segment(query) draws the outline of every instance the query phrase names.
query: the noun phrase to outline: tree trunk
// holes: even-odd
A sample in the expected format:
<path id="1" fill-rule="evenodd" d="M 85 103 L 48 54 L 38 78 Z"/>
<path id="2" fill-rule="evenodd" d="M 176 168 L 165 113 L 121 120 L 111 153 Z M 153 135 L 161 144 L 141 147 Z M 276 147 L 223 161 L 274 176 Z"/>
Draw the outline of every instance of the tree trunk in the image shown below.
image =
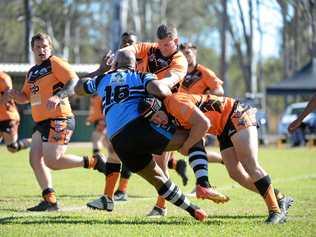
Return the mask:
<path id="1" fill-rule="evenodd" d="M 141 34 L 142 36 L 141 27 L 141 21 L 139 11 L 140 13 L 139 9 L 138 0 L 132 0 L 131 3 L 132 13 L 133 17 L 133 21 L 135 32 L 135 34 L 139 37 Z"/>
<path id="2" fill-rule="evenodd" d="M 128 1 L 126 0 L 114 0 L 112 1 L 113 7 L 113 20 L 111 30 L 112 41 L 111 42 L 111 47 L 113 50 L 117 50 L 119 46 L 120 38 L 121 34 L 126 30 L 127 20 Z"/>
<path id="3" fill-rule="evenodd" d="M 316 1 L 314 0 L 309 0 L 310 10 L 311 19 L 312 35 L 312 48 L 311 57 L 314 59 L 316 59 Z"/>
<path id="4" fill-rule="evenodd" d="M 287 21 L 288 7 L 287 3 L 283 0 L 277 0 L 278 3 L 281 9 L 282 19 L 283 26 L 282 27 L 282 44 L 281 49 L 282 47 L 283 65 L 283 80 L 289 77 L 289 55 L 288 40 L 287 33 L 288 25 Z"/>
<path id="5" fill-rule="evenodd" d="M 227 78 L 227 67 L 226 54 L 227 44 L 226 40 L 227 24 L 227 0 L 221 0 L 222 9 L 221 20 L 220 34 L 221 44 L 221 48 L 220 67 L 220 77 L 223 81 L 224 82 L 223 86 L 224 88 L 225 94 L 229 94 L 229 86 Z"/>
<path id="6" fill-rule="evenodd" d="M 30 45 L 32 36 L 33 36 L 33 31 L 32 16 L 33 18 L 32 9 L 32 1 L 30 0 L 24 0 L 25 19 L 25 41 L 24 39 L 25 47 L 25 61 L 33 65 L 34 61 L 32 54 L 32 50 Z"/>

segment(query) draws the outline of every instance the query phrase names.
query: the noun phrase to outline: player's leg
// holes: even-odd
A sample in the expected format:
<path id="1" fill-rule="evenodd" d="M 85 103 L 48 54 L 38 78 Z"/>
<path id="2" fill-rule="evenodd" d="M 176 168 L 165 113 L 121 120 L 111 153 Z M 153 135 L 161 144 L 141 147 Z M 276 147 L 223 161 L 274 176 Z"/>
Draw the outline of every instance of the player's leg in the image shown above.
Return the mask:
<path id="1" fill-rule="evenodd" d="M 181 178 L 184 186 L 187 185 L 188 179 L 187 172 L 186 174 L 187 168 L 187 164 L 185 160 L 183 159 L 176 159 L 175 154 L 175 152 L 172 152 L 169 159 L 168 164 L 168 168 L 170 169 L 174 169 Z"/>
<path id="2" fill-rule="evenodd" d="M 239 131 L 231 137 L 235 150 L 238 159 L 251 178 L 254 184 L 263 198 L 265 202 L 269 212 L 269 216 L 266 222 L 269 223 L 280 223 L 285 221 L 285 216 L 282 214 L 277 201 L 272 184 L 271 179 L 267 172 L 261 167 L 258 161 L 258 137 L 257 130 L 255 126 L 250 127 L 246 128 Z"/>
<path id="3" fill-rule="evenodd" d="M 37 181 L 42 191 L 43 200 L 37 205 L 27 209 L 30 211 L 51 211 L 58 210 L 58 206 L 56 197 L 55 192 L 53 188 L 52 178 L 50 169 L 47 167 L 44 161 L 42 151 L 42 143 L 41 134 L 37 131 L 35 131 L 32 136 L 32 142 L 30 152 L 30 164 L 32 168 Z"/>
<path id="4" fill-rule="evenodd" d="M 117 189 L 114 194 L 114 200 L 117 201 L 127 201 L 128 197 L 127 191 L 128 185 L 129 180 L 132 174 L 132 173 L 123 163 L 122 165 L 120 175 L 119 184 Z"/>
<path id="5" fill-rule="evenodd" d="M 107 143 L 108 155 L 105 172 L 105 176 L 104 191 L 102 196 L 98 198 L 87 203 L 87 205 L 89 208 L 102 210 L 111 211 L 114 209 L 114 193 L 116 184 L 120 176 L 121 162 L 110 143 Z"/>
<path id="6" fill-rule="evenodd" d="M 258 191 L 251 178 L 247 172 L 245 170 L 240 162 L 238 161 L 236 153 L 234 147 L 229 147 L 221 152 L 223 161 L 226 168 L 230 177 L 235 181 L 237 182 L 243 187 L 251 191 L 258 193 Z"/>
<path id="7" fill-rule="evenodd" d="M 95 123 L 95 129 L 92 133 L 91 137 L 93 149 L 93 154 L 101 153 L 100 152 L 103 147 L 106 147 L 106 144 L 104 144 L 105 132 L 105 124 L 103 119 L 99 120 Z"/>
<path id="8" fill-rule="evenodd" d="M 1 126 L 5 129 L 2 134 L 3 138 L 8 150 L 9 151 L 13 153 L 17 152 L 21 150 L 29 148 L 31 144 L 31 139 L 22 139 L 18 140 L 18 133 L 19 121 L 13 120 L 9 120 L 1 122 L 3 126 Z"/>
<path id="9" fill-rule="evenodd" d="M 194 172 L 196 179 L 196 194 L 197 198 L 206 199 L 212 200 L 217 203 L 223 203 L 228 201 L 230 199 L 225 195 L 221 194 L 210 185 L 208 175 L 208 166 L 207 153 L 206 153 L 203 141 L 201 141 L 189 150 L 189 163 Z M 177 130 L 167 146 L 166 150 L 176 150 L 180 148 L 188 136 L 188 132 L 183 130 Z"/>
<path id="10" fill-rule="evenodd" d="M 209 163 L 218 163 L 223 164 L 223 160 L 221 154 L 217 152 L 211 151 L 207 151 L 207 158 Z"/>
<path id="11" fill-rule="evenodd" d="M 75 126 L 75 122 L 74 118 L 68 118 L 66 119 L 53 119 L 42 125 L 43 135 L 43 154 L 46 165 L 53 170 L 57 170 L 73 168 L 80 167 L 88 168 L 97 170 L 103 173 L 105 172 L 105 162 L 103 159 L 102 155 L 98 154 L 91 156 L 80 156 L 69 154 L 65 154 L 67 147 L 74 130 Z"/>
<path id="12" fill-rule="evenodd" d="M 100 152 L 103 147 L 103 134 L 98 131 L 94 130 L 92 133 L 91 138 L 93 150 L 93 154 L 96 154 Z"/>
<path id="13" fill-rule="evenodd" d="M 202 221 L 208 216 L 203 210 L 196 206 L 190 203 L 188 198 L 184 196 L 180 189 L 171 180 L 166 177 L 160 167 L 152 159 L 147 166 L 141 170 L 137 172 L 137 173 L 154 186 L 160 196 L 161 196 L 170 202 L 186 211 L 197 220 Z"/>
<path id="14" fill-rule="evenodd" d="M 154 207 L 146 216 L 153 217 L 165 216 L 167 212 L 166 207 L 166 201 L 162 196 L 158 196 Z M 159 166 L 166 177 L 169 178 L 168 167 L 168 162 L 171 156 L 171 152 L 164 152 L 163 154 L 159 155 L 153 155 L 153 158 L 157 165 Z"/>

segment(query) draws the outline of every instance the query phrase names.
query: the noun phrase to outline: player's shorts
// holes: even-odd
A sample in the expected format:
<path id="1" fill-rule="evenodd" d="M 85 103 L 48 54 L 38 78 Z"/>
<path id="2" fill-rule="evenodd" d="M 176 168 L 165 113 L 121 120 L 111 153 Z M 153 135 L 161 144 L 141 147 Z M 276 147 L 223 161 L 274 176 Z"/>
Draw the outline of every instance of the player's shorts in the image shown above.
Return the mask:
<path id="1" fill-rule="evenodd" d="M 111 138 L 111 142 L 115 151 L 122 162 L 125 165 L 133 172 L 137 172 L 145 168 L 149 164 L 152 159 L 152 154 L 162 154 L 164 150 L 168 144 L 176 130 L 174 125 L 163 126 L 163 127 L 149 122 L 147 119 L 140 117 L 127 124 L 127 125 Z"/>
<path id="2" fill-rule="evenodd" d="M 47 142 L 55 144 L 66 145 L 68 144 L 75 128 L 75 121 L 74 117 L 68 117 L 70 118 L 65 118 L 49 119 L 36 123 L 36 124 L 33 130 L 33 133 L 37 131 L 41 133 L 41 138 L 43 142 Z"/>
<path id="3" fill-rule="evenodd" d="M 0 122 L 0 132 L 9 133 L 7 134 L 14 135 L 18 133 L 19 121 L 15 120 L 5 120 Z"/>
<path id="4" fill-rule="evenodd" d="M 243 129 L 246 128 L 253 126 L 258 126 L 256 119 L 256 109 L 248 105 L 243 104 L 238 101 L 236 101 L 226 124 L 222 133 L 218 136 L 217 136 L 219 143 L 220 149 L 221 151 L 231 147 L 233 147 L 233 142 L 232 144 L 231 138 L 234 134 Z"/>

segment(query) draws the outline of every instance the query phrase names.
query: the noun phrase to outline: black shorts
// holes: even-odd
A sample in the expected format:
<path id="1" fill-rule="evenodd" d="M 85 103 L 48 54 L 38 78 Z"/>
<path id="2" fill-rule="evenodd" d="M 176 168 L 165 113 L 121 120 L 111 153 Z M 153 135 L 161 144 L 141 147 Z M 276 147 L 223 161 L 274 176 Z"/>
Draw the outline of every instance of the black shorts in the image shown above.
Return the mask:
<path id="1" fill-rule="evenodd" d="M 247 128 L 251 126 L 257 126 L 258 128 L 258 124 L 255 117 L 256 109 L 255 109 L 248 105 L 243 104 L 238 101 L 236 101 L 230 114 L 227 121 L 222 133 L 218 136 L 217 137 L 219 142 L 220 150 L 221 151 L 222 151 L 228 148 L 233 147 L 233 142 L 232 144 L 231 138 L 234 134 L 242 129 Z"/>
<path id="2" fill-rule="evenodd" d="M 41 138 L 43 142 L 47 142 L 51 143 L 64 145 L 68 144 L 75 128 L 75 121 L 74 117 L 70 117 L 68 118 L 62 118 L 50 119 L 44 120 L 35 124 L 35 126 L 33 130 L 33 133 L 37 131 L 41 133 Z"/>
<path id="3" fill-rule="evenodd" d="M 111 142 L 115 151 L 122 162 L 125 165 L 133 172 L 137 172 L 145 168 L 149 164 L 152 159 L 152 154 L 162 154 L 172 137 L 175 131 L 175 126 L 171 125 L 160 127 L 151 123 L 147 119 L 141 118 L 137 118 L 131 122 L 126 125 L 119 133 L 115 135 L 111 138 Z"/>
<path id="4" fill-rule="evenodd" d="M 19 121 L 15 120 L 5 120 L 0 122 L 0 132 L 8 133 L 9 134 L 13 135 L 17 134 L 18 131 Z"/>

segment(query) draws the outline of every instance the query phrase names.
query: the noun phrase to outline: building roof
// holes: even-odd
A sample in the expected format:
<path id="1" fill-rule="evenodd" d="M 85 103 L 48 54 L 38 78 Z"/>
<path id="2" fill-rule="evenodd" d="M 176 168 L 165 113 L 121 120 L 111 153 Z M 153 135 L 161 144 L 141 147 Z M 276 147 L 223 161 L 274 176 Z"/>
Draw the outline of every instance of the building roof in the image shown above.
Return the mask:
<path id="1" fill-rule="evenodd" d="M 0 71 L 3 71 L 11 75 L 12 76 L 23 76 L 23 78 L 28 71 L 33 65 L 29 64 L 25 64 L 9 63 L 0 63 Z M 96 64 L 71 64 L 72 68 L 74 69 L 76 73 L 80 75 L 92 72 L 98 68 L 98 65 Z"/>
<path id="2" fill-rule="evenodd" d="M 296 71 L 293 75 L 288 78 L 277 83 L 267 87 L 266 92 L 267 94 L 274 95 L 290 95 L 315 94 L 316 92 L 316 58 L 312 60 L 300 69 L 301 70 Z"/>

